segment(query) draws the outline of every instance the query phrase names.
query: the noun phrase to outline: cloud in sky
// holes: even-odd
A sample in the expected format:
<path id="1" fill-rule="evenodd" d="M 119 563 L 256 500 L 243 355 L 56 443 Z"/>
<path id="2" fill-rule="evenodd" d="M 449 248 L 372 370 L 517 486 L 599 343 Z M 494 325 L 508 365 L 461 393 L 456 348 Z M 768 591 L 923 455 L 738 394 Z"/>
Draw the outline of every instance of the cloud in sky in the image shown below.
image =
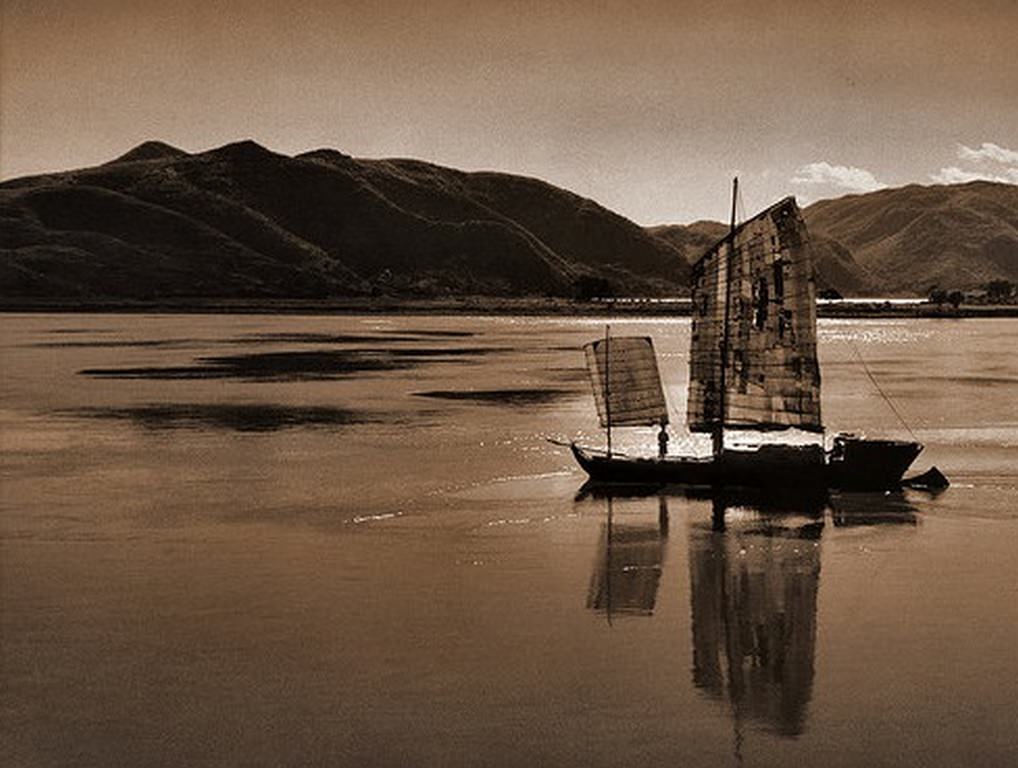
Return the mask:
<path id="1" fill-rule="evenodd" d="M 935 174 L 930 174 L 930 179 L 939 184 L 957 184 L 980 180 L 1002 183 L 1018 184 L 1018 166 L 1002 169 L 1001 173 L 992 173 L 984 171 L 965 170 L 957 166 L 949 166 L 943 168 Z"/>
<path id="2" fill-rule="evenodd" d="M 885 188 L 887 185 L 877 180 L 870 171 L 860 168 L 851 166 L 835 165 L 821 161 L 807 164 L 799 168 L 791 181 L 796 184 L 817 185 L 828 185 L 841 189 L 845 189 L 855 192 L 870 192 Z"/>
<path id="3" fill-rule="evenodd" d="M 962 144 L 958 144 L 957 157 L 971 167 L 965 168 L 956 165 L 943 167 L 936 174 L 930 174 L 930 179 L 939 184 L 957 184 L 980 180 L 1002 183 L 1018 184 L 1018 151 L 1002 147 L 994 143 L 984 142 L 977 150 Z"/>
<path id="4" fill-rule="evenodd" d="M 973 149 L 965 145 L 958 145 L 958 157 L 963 160 L 968 160 L 978 162 L 985 160 L 992 160 L 1002 164 L 1011 165 L 1018 165 L 1018 151 L 1004 148 L 994 143 L 984 142 L 979 149 Z"/>

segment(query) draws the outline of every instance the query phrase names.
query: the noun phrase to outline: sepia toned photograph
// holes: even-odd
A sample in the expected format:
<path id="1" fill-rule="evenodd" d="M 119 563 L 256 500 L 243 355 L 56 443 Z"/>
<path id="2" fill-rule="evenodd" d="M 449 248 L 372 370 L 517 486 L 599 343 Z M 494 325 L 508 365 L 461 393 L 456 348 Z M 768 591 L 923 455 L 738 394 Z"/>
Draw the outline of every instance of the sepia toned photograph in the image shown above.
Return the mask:
<path id="1" fill-rule="evenodd" d="M 9 768 L 571 766 L 1006 768 L 1018 758 L 1018 0 L 797 0 L 602 0 L 0 0 L 0 764 Z"/>

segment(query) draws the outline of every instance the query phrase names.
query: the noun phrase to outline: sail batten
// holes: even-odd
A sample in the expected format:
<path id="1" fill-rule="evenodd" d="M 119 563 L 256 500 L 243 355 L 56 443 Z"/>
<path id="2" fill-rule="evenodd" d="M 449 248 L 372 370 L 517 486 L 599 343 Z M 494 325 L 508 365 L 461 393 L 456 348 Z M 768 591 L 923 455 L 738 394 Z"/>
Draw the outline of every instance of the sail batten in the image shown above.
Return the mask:
<path id="1" fill-rule="evenodd" d="M 645 426 L 668 423 L 668 412 L 652 342 L 649 337 L 612 337 L 585 344 L 587 364 L 601 425 L 607 427 L 610 418 L 611 426 Z"/>
<path id="2" fill-rule="evenodd" d="M 805 227 L 793 198 L 787 198 L 738 227 L 694 264 L 692 296 L 693 314 L 687 422 L 692 431 L 715 431 L 719 426 L 743 429 L 788 429 L 822 430 L 820 407 L 820 377 L 816 351 L 815 287 Z"/>

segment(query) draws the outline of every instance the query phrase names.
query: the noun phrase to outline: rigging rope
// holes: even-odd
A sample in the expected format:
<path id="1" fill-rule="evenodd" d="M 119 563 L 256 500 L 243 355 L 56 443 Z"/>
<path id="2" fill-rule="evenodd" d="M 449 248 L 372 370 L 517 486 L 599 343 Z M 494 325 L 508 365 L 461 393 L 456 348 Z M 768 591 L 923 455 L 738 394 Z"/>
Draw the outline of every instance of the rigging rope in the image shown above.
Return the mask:
<path id="1" fill-rule="evenodd" d="M 878 392 L 915 442 L 919 442 L 918 439 L 911 428 L 888 396 L 883 390 L 871 372 L 861 354 L 856 346 L 853 342 L 848 342 L 851 348 L 862 365 L 864 370 Z"/>
<path id="2" fill-rule="evenodd" d="M 907 422 L 889 397 L 881 387 L 867 365 L 858 348 L 851 340 L 846 341 L 861 364 L 867 376 L 877 391 L 911 437 L 913 441 L 919 442 L 915 434 Z M 806 246 L 812 251 L 813 244 L 811 235 L 807 229 L 805 233 Z M 814 262 L 814 271 L 815 273 L 816 267 Z"/>

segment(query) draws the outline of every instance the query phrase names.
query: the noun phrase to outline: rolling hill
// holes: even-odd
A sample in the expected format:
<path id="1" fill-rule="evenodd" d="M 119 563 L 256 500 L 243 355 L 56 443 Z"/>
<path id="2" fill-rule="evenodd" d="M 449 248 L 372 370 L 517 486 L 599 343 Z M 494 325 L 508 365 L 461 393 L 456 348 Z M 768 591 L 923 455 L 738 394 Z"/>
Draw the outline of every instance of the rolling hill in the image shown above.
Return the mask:
<path id="1" fill-rule="evenodd" d="M 692 262 L 726 232 L 726 225 L 710 221 L 643 228 L 587 199 L 536 179 L 493 172 L 465 172 L 409 159 L 364 160 L 325 148 L 289 158 L 246 140 L 194 155 L 152 140 L 101 166 L 10 180 L 0 184 L 0 297 L 10 299 L 96 300 L 219 299 L 315 299 L 379 295 L 425 297 L 466 296 L 684 295 Z M 1018 283 L 1018 186 L 975 181 L 957 186 L 910 186 L 818 202 L 804 209 L 817 255 L 818 285 L 847 295 L 924 294 L 933 286 L 970 289 L 997 278 Z"/>
<path id="2" fill-rule="evenodd" d="M 802 209 L 815 251 L 818 287 L 835 289 L 844 295 L 926 295 L 933 286 L 950 289 L 976 289 L 995 279 L 1018 283 L 1018 185 L 978 181 L 960 185 L 938 186 L 915 185 L 820 201 Z M 650 233 L 670 243 L 691 263 L 728 230 L 721 222 L 700 221 L 690 225 L 664 225 L 648 228 Z"/>
<path id="3" fill-rule="evenodd" d="M 931 287 L 966 289 L 979 287 L 992 280 L 1018 281 L 1018 185 L 977 181 L 959 185 L 939 186 L 913 185 L 818 202 L 806 208 L 804 214 L 811 232 L 834 241 L 849 251 L 859 265 L 870 273 L 878 293 L 927 293 Z"/>
<path id="4" fill-rule="evenodd" d="M 816 265 L 816 278 L 819 291 L 830 287 L 847 296 L 869 295 L 875 291 L 875 284 L 867 270 L 857 263 L 850 252 L 836 241 L 810 233 Z M 690 264 L 694 262 L 728 232 L 728 225 L 711 221 L 699 221 L 689 225 L 661 225 L 648 228 L 650 233 L 672 244 Z"/>
<path id="5" fill-rule="evenodd" d="M 496 173 L 467 173 L 413 160 L 358 160 L 333 150 L 318 150 L 291 158 L 246 140 L 194 156 L 159 142 L 147 142 L 109 163 L 92 168 L 17 179 L 0 184 L 0 283 L 4 297 L 87 298 L 319 298 L 379 294 L 429 296 L 476 294 L 512 296 L 567 296 L 593 288 L 648 295 L 672 293 L 687 282 L 688 266 L 672 247 L 598 204 L 535 179 Z"/>

